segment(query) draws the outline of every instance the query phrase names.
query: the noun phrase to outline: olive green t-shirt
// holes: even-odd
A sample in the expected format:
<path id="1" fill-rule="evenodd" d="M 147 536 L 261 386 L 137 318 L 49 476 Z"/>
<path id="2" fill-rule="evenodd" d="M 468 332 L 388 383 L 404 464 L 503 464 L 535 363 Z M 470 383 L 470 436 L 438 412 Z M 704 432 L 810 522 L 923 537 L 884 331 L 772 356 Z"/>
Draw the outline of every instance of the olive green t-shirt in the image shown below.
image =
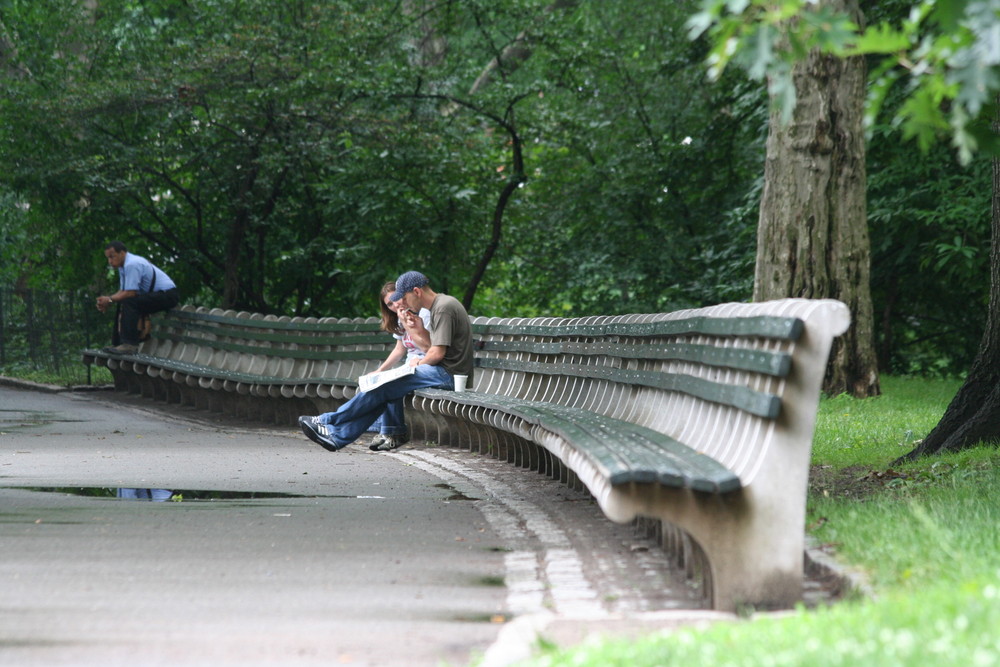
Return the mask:
<path id="1" fill-rule="evenodd" d="M 437 294 L 430 308 L 430 342 L 432 346 L 445 346 L 446 350 L 441 366 L 453 376 L 459 374 L 468 375 L 468 387 L 472 387 L 473 375 L 473 346 L 471 324 L 467 312 L 462 304 L 454 297 L 444 294 Z"/>

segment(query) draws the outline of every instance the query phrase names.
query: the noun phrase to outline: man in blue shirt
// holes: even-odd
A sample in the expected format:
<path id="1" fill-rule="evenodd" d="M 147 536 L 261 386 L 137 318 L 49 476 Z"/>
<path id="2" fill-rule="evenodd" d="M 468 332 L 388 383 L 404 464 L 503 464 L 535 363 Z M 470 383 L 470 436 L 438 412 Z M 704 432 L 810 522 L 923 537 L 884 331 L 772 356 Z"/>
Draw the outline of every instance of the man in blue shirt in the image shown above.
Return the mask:
<path id="1" fill-rule="evenodd" d="M 140 340 L 138 325 L 142 316 L 171 309 L 179 303 L 179 294 L 176 285 L 167 274 L 143 257 L 128 252 L 121 241 L 112 241 L 106 247 L 104 253 L 110 266 L 119 271 L 119 291 L 109 296 L 98 296 L 97 307 L 100 312 L 105 313 L 112 303 L 119 304 L 112 340 L 113 347 L 104 348 L 105 352 L 120 354 L 133 354 L 138 351 Z"/>

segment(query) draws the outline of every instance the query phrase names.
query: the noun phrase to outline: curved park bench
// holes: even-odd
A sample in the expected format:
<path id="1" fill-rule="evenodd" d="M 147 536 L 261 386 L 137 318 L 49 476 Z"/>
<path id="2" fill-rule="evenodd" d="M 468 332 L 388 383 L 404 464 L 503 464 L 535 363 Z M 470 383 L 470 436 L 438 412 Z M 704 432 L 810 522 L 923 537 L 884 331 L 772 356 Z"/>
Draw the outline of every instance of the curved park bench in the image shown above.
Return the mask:
<path id="1" fill-rule="evenodd" d="M 783 608 L 794 605 L 802 595 L 805 508 L 812 439 L 822 382 L 833 339 L 847 330 L 850 318 L 846 306 L 838 301 L 790 299 L 756 304 L 732 304 L 666 314 L 572 319 L 474 319 L 477 342 L 475 391 L 460 393 L 433 389 L 416 392 L 412 406 L 426 438 L 491 454 L 587 488 L 612 521 L 653 520 L 664 544 L 690 570 L 700 575 L 714 608 L 728 610 L 740 607 Z"/>
<path id="2" fill-rule="evenodd" d="M 317 401 L 342 402 L 356 393 L 358 376 L 374 369 L 385 359 L 396 340 L 379 329 L 379 319 L 294 318 L 182 306 L 154 316 L 152 338 L 141 345 L 138 354 L 123 356 L 96 350 L 83 350 L 83 363 L 106 366 L 112 371 L 116 389 L 171 402 L 227 413 L 257 421 L 293 424 L 298 415 L 316 412 Z"/>
<path id="3" fill-rule="evenodd" d="M 588 490 L 608 517 L 617 522 L 645 521 L 659 529 L 665 549 L 702 580 L 714 608 L 732 611 L 739 607 L 782 608 L 793 606 L 802 595 L 805 507 L 812 438 L 821 386 L 833 339 L 847 330 L 850 315 L 842 302 L 788 299 L 755 304 L 730 304 L 664 314 L 579 318 L 472 318 L 477 366 L 472 391 L 420 390 L 408 399 L 408 420 L 415 436 L 496 456 Z M 356 392 L 356 376 L 373 368 L 387 355 L 392 339 L 377 332 L 377 320 L 315 321 L 180 309 L 154 323 L 156 337 L 131 358 L 86 351 L 83 358 L 112 368 L 118 388 L 262 418 L 292 421 L 295 415 L 330 411 Z M 190 397 L 193 391 L 229 399 L 200 403 Z M 241 404 L 239 397 L 256 400 L 252 409 Z"/>

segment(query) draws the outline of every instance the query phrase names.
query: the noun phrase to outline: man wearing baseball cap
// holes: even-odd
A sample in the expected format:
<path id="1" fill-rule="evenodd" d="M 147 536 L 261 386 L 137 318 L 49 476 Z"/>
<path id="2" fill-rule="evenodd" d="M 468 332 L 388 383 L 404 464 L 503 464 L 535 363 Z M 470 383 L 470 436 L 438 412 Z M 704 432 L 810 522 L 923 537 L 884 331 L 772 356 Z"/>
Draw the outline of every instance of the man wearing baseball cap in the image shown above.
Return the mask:
<path id="1" fill-rule="evenodd" d="M 430 309 L 430 347 L 424 356 L 411 362 L 415 366 L 414 373 L 393 380 L 366 392 L 360 392 L 336 411 L 316 416 L 300 416 L 298 422 L 306 436 L 329 451 L 336 451 L 355 441 L 383 412 L 382 431 L 386 436 L 374 449 L 385 451 L 395 449 L 409 440 L 404 418 L 403 400 L 406 395 L 417 389 L 434 387 L 454 390 L 454 375 L 467 375 L 470 388 L 473 378 L 473 345 L 470 321 L 464 306 L 455 298 L 432 290 L 425 275 L 417 271 L 409 271 L 396 278 L 396 290 L 389 298 L 394 302 L 403 302 L 408 309 L 416 313 L 422 308 Z"/>

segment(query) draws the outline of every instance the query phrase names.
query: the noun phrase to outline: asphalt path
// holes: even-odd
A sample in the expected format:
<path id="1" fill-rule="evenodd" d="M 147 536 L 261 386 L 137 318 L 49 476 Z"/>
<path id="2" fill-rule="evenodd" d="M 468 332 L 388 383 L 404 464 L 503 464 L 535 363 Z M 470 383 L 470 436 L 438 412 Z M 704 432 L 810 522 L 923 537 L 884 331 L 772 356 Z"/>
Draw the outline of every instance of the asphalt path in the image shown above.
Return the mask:
<path id="1" fill-rule="evenodd" d="M 307 440 L 294 428 L 239 423 L 206 413 L 109 392 L 49 393 L 0 386 L 0 665 L 504 665 L 526 656 L 539 637 L 570 644 L 597 633 L 634 633 L 719 617 L 700 610 L 700 598 L 666 564 L 656 546 L 631 528 L 607 522 L 590 498 L 542 476 L 489 458 L 418 441 L 392 453 L 371 453 L 363 442 L 331 454 Z M 84 495 L 118 487 L 169 489 L 175 500 L 159 503 Z M 206 491 L 229 492 L 228 497 L 208 500 Z"/>

